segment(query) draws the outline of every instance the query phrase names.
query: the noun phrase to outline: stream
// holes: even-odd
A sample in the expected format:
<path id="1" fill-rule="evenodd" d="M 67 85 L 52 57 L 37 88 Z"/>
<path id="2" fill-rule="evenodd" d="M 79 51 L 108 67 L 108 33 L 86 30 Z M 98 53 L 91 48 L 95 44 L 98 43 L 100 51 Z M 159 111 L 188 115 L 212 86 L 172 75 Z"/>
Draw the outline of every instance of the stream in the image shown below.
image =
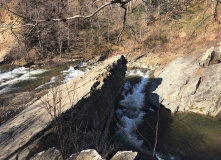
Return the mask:
<path id="1" fill-rule="evenodd" d="M 154 159 L 165 160 L 182 160 L 191 159 L 195 160 L 197 159 L 204 160 L 219 160 L 221 156 L 221 117 L 211 117 L 193 113 L 177 113 L 173 115 L 167 109 L 163 108 L 159 112 L 159 123 L 157 140 L 156 153 Z M 154 108 L 156 107 L 147 106 L 146 99 L 146 92 L 148 89 L 148 85 L 151 80 L 151 71 L 143 69 L 135 69 L 127 72 L 124 87 L 123 85 L 122 97 L 119 102 L 116 114 L 118 121 L 116 125 L 117 141 L 123 145 L 123 150 L 130 150 L 137 151 L 138 155 L 136 159 L 141 160 L 153 159 L 153 152 L 155 141 L 157 117 L 157 112 L 150 108 Z"/>
<path id="2" fill-rule="evenodd" d="M 0 70 L 0 95 L 4 94 L 8 93 L 6 94 L 21 92 L 46 89 L 50 87 L 58 85 L 66 82 L 83 73 L 87 71 L 87 64 L 84 62 L 78 63 L 80 62 L 76 63 L 68 63 L 59 65 L 51 66 L 46 66 L 34 68 L 18 67 L 13 69 L 1 67 Z"/>
<path id="3" fill-rule="evenodd" d="M 69 81 L 80 74 L 84 73 L 84 72 L 88 71 L 87 63 L 83 62 L 72 62 L 70 63 L 63 63 L 51 65 L 35 66 L 31 68 L 21 67 L 17 66 L 5 65 L 0 66 L 0 125 L 15 116 L 23 110 L 25 109 L 28 103 L 32 103 L 32 101 L 45 94 L 46 94 L 47 90 L 48 89 L 59 85 L 65 83 Z"/>

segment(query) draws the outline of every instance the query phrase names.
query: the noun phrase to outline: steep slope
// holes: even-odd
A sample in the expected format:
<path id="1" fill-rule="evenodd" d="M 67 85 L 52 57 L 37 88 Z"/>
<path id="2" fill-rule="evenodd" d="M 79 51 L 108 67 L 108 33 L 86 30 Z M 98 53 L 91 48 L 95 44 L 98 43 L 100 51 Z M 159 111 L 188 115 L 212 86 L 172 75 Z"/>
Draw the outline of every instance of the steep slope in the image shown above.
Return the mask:
<path id="1" fill-rule="evenodd" d="M 129 58 L 132 62 L 141 56 L 145 57 L 142 63 L 148 63 L 148 65 L 160 64 L 164 65 L 176 58 L 185 55 L 192 54 L 205 50 L 218 42 L 220 37 L 219 32 L 219 23 L 215 21 L 213 15 L 216 2 L 214 1 L 209 2 L 204 0 L 196 1 L 183 1 L 176 5 L 164 2 L 158 8 L 158 4 L 150 4 L 145 1 L 139 0 L 133 1 L 128 6 L 127 22 L 124 31 L 118 44 L 116 42 L 123 26 L 123 18 L 124 12 L 119 6 L 115 5 L 106 8 L 90 19 L 63 22 L 59 23 L 43 23 L 38 25 L 38 29 L 33 29 L 28 27 L 22 29 L 23 34 L 28 35 L 26 43 L 26 50 L 29 56 L 25 57 L 35 61 L 41 60 L 47 57 L 53 58 L 55 56 L 60 56 L 52 61 L 57 61 L 63 57 L 67 59 L 81 58 L 87 60 L 92 58 L 97 55 L 102 56 L 103 59 L 113 55 L 123 54 Z M 33 8 L 33 12 L 26 11 L 23 5 L 23 2 L 17 1 L 21 4 L 11 2 L 10 8 L 20 12 L 25 15 L 27 14 L 35 18 L 37 13 L 42 18 L 61 16 L 67 17 L 72 15 L 79 14 L 79 9 L 84 7 L 82 14 L 87 15 L 91 13 L 104 3 L 100 1 L 92 4 L 87 1 L 71 1 L 66 11 L 62 9 L 62 14 L 58 16 L 56 9 L 56 4 L 52 5 L 52 1 L 46 3 L 39 3 L 35 9 L 31 1 L 26 4 Z M 9 42 L 5 41 L 4 49 L 9 46 Z M 16 54 L 24 54 L 19 51 L 12 55 L 17 58 Z M 17 22 L 15 17 L 12 22 Z M 53 6 L 50 10 L 46 8 Z"/>
<path id="2" fill-rule="evenodd" d="M 12 50 L 16 47 L 17 41 L 15 39 L 14 35 L 9 31 L 13 24 L 16 23 L 16 19 L 14 15 L 8 13 L 8 11 L 1 8 L 0 9 L 0 27 L 1 25 L 0 30 L 0 63 L 4 61 L 6 54 L 7 56 L 10 52 Z"/>

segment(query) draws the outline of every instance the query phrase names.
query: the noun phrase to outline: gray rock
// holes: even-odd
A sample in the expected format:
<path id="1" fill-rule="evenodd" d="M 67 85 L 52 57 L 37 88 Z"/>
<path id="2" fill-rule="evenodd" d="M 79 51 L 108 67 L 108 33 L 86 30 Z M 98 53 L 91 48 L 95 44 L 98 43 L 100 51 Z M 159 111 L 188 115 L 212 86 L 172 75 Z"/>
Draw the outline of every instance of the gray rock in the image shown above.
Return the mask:
<path id="1" fill-rule="evenodd" d="M 211 64 L 216 64 L 221 63 L 221 45 L 219 48 L 218 46 L 215 50 L 214 54 L 210 63 Z"/>
<path id="2" fill-rule="evenodd" d="M 173 113 L 176 113 L 177 112 L 179 108 L 179 104 L 175 103 L 167 103 L 169 102 L 165 103 L 165 101 L 162 102 L 163 105 L 168 104 L 166 105 L 168 109 L 171 109 L 169 110 Z"/>
<path id="3" fill-rule="evenodd" d="M 55 148 L 50 148 L 46 151 L 43 151 L 35 155 L 34 157 L 30 158 L 30 160 L 61 160 L 62 158 L 60 152 L 60 151 Z"/>
<path id="4" fill-rule="evenodd" d="M 152 84 L 149 102 L 151 99 L 158 100 L 158 103 L 162 102 L 162 104 L 173 112 L 180 111 L 188 111 L 200 113 L 213 116 L 218 115 L 221 111 L 221 63 L 221 49 L 213 48 L 213 47 L 208 50 L 198 59 L 198 55 L 193 55 L 186 57 L 182 57 L 177 59 L 173 61 L 167 66 L 164 69 L 158 76 L 153 84 Z M 161 79 L 161 83 L 159 83 L 159 79 Z"/>
<path id="5" fill-rule="evenodd" d="M 87 149 L 89 150 L 84 150 L 79 153 L 71 155 L 69 159 L 67 160 L 103 160 L 101 156 L 98 154 L 96 150 L 92 149 Z"/>
<path id="6" fill-rule="evenodd" d="M 199 61 L 200 66 L 203 66 L 204 67 L 209 65 L 211 60 L 214 55 L 214 47 L 212 47 L 209 49 L 204 53 L 203 54 L 201 57 L 200 62 Z"/>
<path id="7" fill-rule="evenodd" d="M 115 156 L 110 159 L 112 160 L 134 160 L 137 155 L 137 152 L 129 151 L 120 151 L 118 152 L 114 155 Z"/>

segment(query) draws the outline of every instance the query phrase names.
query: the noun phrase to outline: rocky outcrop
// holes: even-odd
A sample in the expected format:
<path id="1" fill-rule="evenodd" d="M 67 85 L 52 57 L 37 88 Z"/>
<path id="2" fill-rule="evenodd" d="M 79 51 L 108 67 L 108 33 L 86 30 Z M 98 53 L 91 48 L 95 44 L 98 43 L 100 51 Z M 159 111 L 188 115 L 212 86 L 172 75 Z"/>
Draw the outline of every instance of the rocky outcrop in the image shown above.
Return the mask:
<path id="1" fill-rule="evenodd" d="M 155 70 L 158 66 L 159 68 L 159 63 L 161 62 L 154 61 L 150 61 L 150 57 L 153 55 L 150 53 L 146 54 L 143 54 L 139 55 L 141 54 L 130 55 L 126 56 L 127 60 L 128 60 L 127 67 L 130 68 L 144 68 L 152 70 Z M 155 56 L 154 58 L 156 58 Z M 159 57 L 158 59 L 160 59 Z"/>
<path id="2" fill-rule="evenodd" d="M 87 149 L 89 150 L 83 150 L 82 152 L 75 154 L 71 155 L 71 157 L 67 160 L 105 160 L 96 152 L 98 151 L 91 149 Z M 134 160 L 136 158 L 137 154 L 137 152 L 127 151 L 120 151 L 116 153 L 111 159 L 112 160 Z"/>
<path id="3" fill-rule="evenodd" d="M 105 139 L 108 132 L 109 125 L 114 111 L 114 103 L 120 93 L 126 69 L 126 59 L 122 56 L 117 56 L 100 63 L 97 67 L 75 78 L 63 85 L 50 89 L 46 95 L 40 98 L 24 110 L 13 119 L 0 126 L 0 159 L 22 159 L 26 156 L 29 155 L 32 150 L 38 149 L 40 145 L 37 140 L 42 133 L 43 130 L 49 126 L 55 117 L 61 117 L 64 122 L 68 119 L 69 124 L 70 126 L 71 122 L 82 124 L 83 123 L 87 125 L 87 129 L 99 129 L 102 133 L 103 137 L 98 137 Z M 73 113 L 77 113 L 74 119 L 70 119 Z M 77 109 L 70 109 L 71 107 Z M 34 141 L 33 145 L 30 144 Z"/>
<path id="4" fill-rule="evenodd" d="M 136 158 L 137 154 L 137 152 L 127 151 L 120 151 L 116 153 L 111 159 L 112 160 L 134 160 Z"/>
<path id="5" fill-rule="evenodd" d="M 71 155 L 69 159 L 67 160 L 105 160 L 96 152 L 98 151 L 91 149 L 87 149 L 89 150 L 84 150 L 79 153 L 78 153 Z"/>
<path id="6" fill-rule="evenodd" d="M 41 152 L 36 154 L 32 157 L 31 156 L 30 160 L 57 160 L 62 159 L 60 151 L 55 148 L 49 148 L 48 150 L 44 151 Z"/>
<path id="7" fill-rule="evenodd" d="M 150 95 L 150 105 L 156 102 L 163 104 L 166 108 L 170 109 L 172 113 L 179 111 L 188 111 L 200 113 L 202 114 L 215 116 L 221 113 L 221 51 L 221 47 L 216 48 L 211 48 L 201 55 L 193 55 L 186 57 L 181 57 L 173 61 L 167 66 L 163 69 L 159 69 L 155 72 L 158 74 L 157 78 L 152 85 L 152 89 Z"/>
<path id="8" fill-rule="evenodd" d="M 73 154 L 66 160 L 106 160 L 102 158 L 96 150 L 92 149 L 86 149 L 88 150 L 84 150 L 78 153 Z M 33 158 L 32 156 L 31 160 L 38 160 L 42 159 L 49 160 L 56 160 L 61 159 L 61 155 L 59 151 L 55 148 L 50 148 L 46 151 L 43 151 L 39 153 L 37 153 Z M 134 160 L 136 158 L 137 154 L 137 152 L 127 151 L 119 151 L 110 159 L 113 160 Z"/>

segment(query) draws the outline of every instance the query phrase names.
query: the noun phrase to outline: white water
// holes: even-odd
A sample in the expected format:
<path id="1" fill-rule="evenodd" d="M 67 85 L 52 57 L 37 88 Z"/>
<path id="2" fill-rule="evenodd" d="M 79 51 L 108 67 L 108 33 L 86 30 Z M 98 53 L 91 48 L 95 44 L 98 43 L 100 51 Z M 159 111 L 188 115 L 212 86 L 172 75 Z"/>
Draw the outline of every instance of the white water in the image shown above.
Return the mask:
<path id="1" fill-rule="evenodd" d="M 4 82 L 4 81 L 16 78 L 19 74 L 20 75 L 27 73 L 28 69 L 24 67 L 19 67 L 21 68 L 17 68 L 11 71 L 7 72 L 4 73 L 0 72 L 0 83 Z"/>
<path id="2" fill-rule="evenodd" d="M 118 133 L 121 133 L 122 137 L 122 138 L 126 139 L 131 142 L 129 143 L 136 146 L 136 147 L 140 147 L 142 145 L 143 141 L 143 140 L 138 138 L 138 136 L 136 132 L 137 128 L 138 125 L 142 123 L 142 118 L 145 114 L 146 113 L 141 110 L 144 106 L 145 94 L 145 88 L 149 81 L 149 71 L 144 72 L 140 69 L 135 69 L 137 70 L 131 70 L 127 72 L 126 76 L 131 77 L 141 77 L 141 79 L 140 83 L 136 84 L 133 87 L 128 80 L 124 85 L 122 94 L 124 98 L 120 102 L 121 108 L 117 109 L 117 114 L 120 121 L 117 125 L 118 127 Z"/>
<path id="3" fill-rule="evenodd" d="M 65 77 L 63 81 L 64 83 L 67 82 L 81 74 L 85 72 L 79 70 L 75 70 L 74 67 L 69 67 L 69 69 L 62 72 L 65 74 Z"/>
<path id="4" fill-rule="evenodd" d="M 38 69 L 36 70 L 27 68 L 23 67 L 20 67 L 8 72 L 3 72 L 5 73 L 0 72 L 0 95 L 11 91 L 12 89 L 13 91 L 13 85 L 14 85 L 22 81 L 29 80 L 29 79 L 33 79 L 37 78 L 36 76 L 43 73 L 47 71 L 47 70 L 42 69 Z"/>
<path id="5" fill-rule="evenodd" d="M 26 80 L 35 79 L 39 77 L 36 75 L 39 75 L 49 70 L 41 69 L 31 69 L 23 67 L 18 67 L 20 68 L 13 69 L 12 71 L 4 72 L 0 71 L 0 95 L 3 94 L 7 93 L 16 89 L 16 90 L 19 88 L 15 88 L 14 85 L 18 84 L 18 83 Z M 61 73 L 64 77 L 64 79 L 62 81 L 60 78 L 61 83 L 65 83 L 85 72 L 76 69 L 73 68 L 75 67 L 70 66 L 69 69 L 62 71 Z M 59 79 L 56 75 L 55 77 L 52 77 L 49 82 L 46 83 L 41 85 L 34 89 L 40 89 L 46 86 L 50 85 L 50 87 Z M 85 68 L 85 71 L 87 71 L 88 70 L 86 62 L 83 62 L 78 65 L 79 68 Z"/>
<path id="6" fill-rule="evenodd" d="M 133 85 L 128 81 L 124 84 L 122 93 L 123 97 L 123 99 L 119 102 L 121 107 L 117 109 L 117 115 L 119 122 L 117 125 L 118 126 L 117 133 L 120 133 L 120 137 L 127 146 L 128 144 L 134 148 L 139 152 L 144 153 L 151 155 L 152 154 L 151 150 L 147 150 L 143 148 L 144 146 L 142 145 L 144 141 L 142 138 L 139 138 L 139 133 L 141 133 L 137 131 L 138 126 L 142 124 L 143 122 L 143 117 L 146 113 L 143 110 L 145 98 L 145 88 L 149 81 L 149 71 L 144 72 L 144 70 L 138 69 L 134 70 L 130 70 L 130 71 L 126 73 L 126 78 L 141 77 L 141 81 L 137 84 Z M 162 156 L 160 153 L 156 152 L 156 158 L 159 160 L 163 160 Z M 171 156 L 169 160 L 173 160 L 176 158 Z M 155 110 L 149 109 L 150 112 L 154 111 Z"/>
<path id="7" fill-rule="evenodd" d="M 61 82 L 61 83 L 65 83 L 76 77 L 81 74 L 84 73 L 84 72 L 80 70 L 74 69 L 74 67 L 70 66 L 69 69 L 62 71 L 61 74 L 63 74 L 65 77 L 64 78 Z M 44 87 L 49 85 L 51 89 L 54 83 L 59 81 L 60 77 L 59 79 L 59 76 L 54 76 L 56 77 L 52 77 L 49 82 L 46 83 L 39 86 L 40 87 L 35 88 L 35 90 L 44 88 Z M 81 68 L 88 66 L 87 65 L 87 63 L 85 62 L 83 62 L 79 64 L 78 67 Z M 85 72 L 89 70 L 88 69 L 87 67 L 85 70 Z"/>
<path id="8" fill-rule="evenodd" d="M 88 66 L 86 62 L 82 62 L 77 66 L 80 68 L 87 67 Z"/>
<path id="9" fill-rule="evenodd" d="M 52 84 L 56 82 L 56 77 L 52 77 L 49 82 L 46 83 L 41 85 L 36 88 L 35 89 L 35 90 L 44 88 L 45 86 L 50 85 L 50 88 L 52 88 Z"/>

